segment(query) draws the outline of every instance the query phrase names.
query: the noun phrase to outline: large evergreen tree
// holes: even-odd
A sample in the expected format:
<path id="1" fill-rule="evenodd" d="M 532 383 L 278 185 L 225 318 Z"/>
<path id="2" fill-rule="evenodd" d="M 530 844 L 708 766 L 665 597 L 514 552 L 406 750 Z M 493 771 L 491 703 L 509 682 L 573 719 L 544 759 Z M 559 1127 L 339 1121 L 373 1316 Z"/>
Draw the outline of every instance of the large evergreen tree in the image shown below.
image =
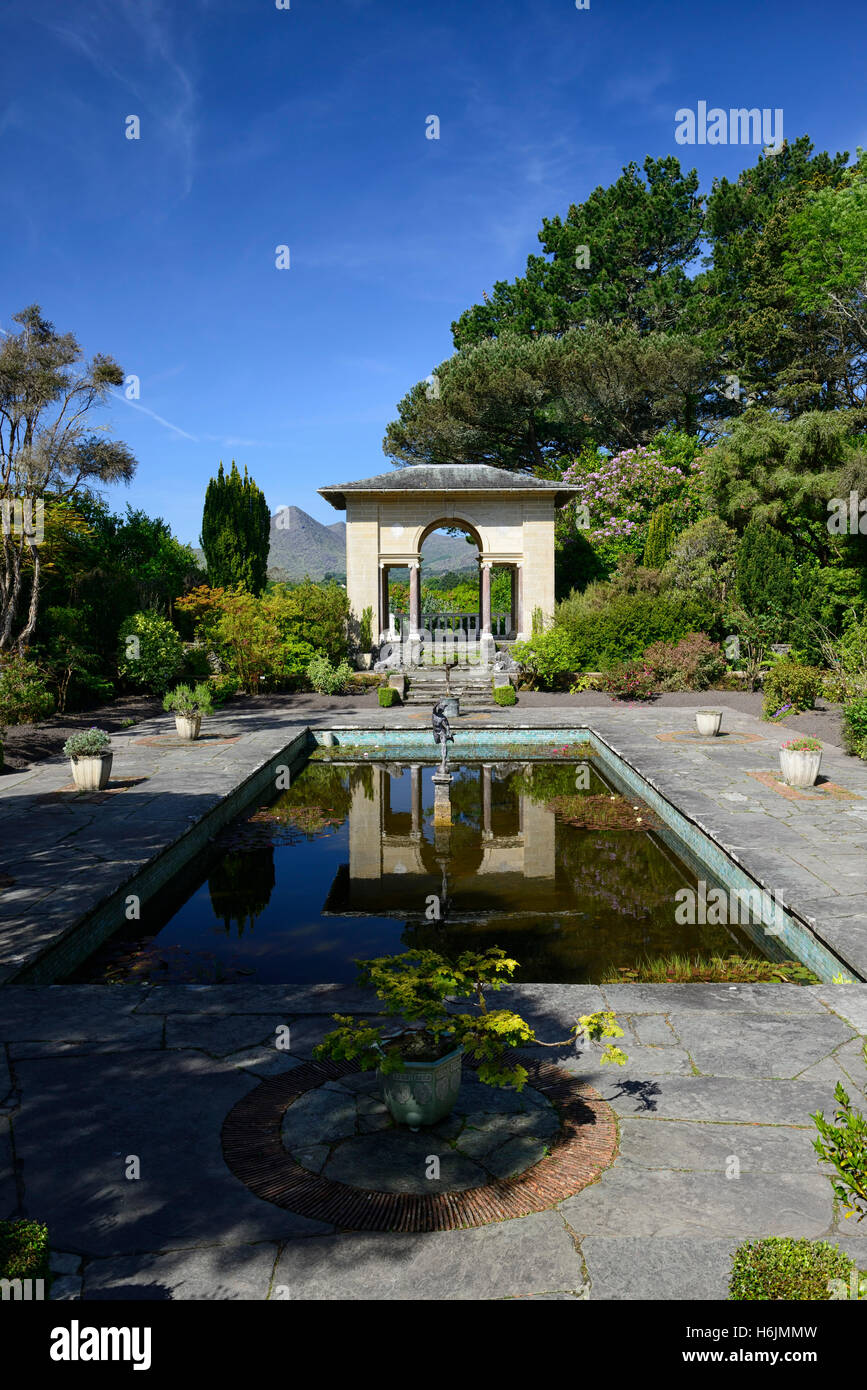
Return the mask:
<path id="1" fill-rule="evenodd" d="M 211 479 L 206 492 L 200 542 L 205 553 L 210 584 L 214 587 L 232 587 L 242 583 L 250 593 L 260 594 L 266 585 L 270 531 L 270 515 L 265 497 L 245 468 L 243 479 L 233 459 L 231 472 L 226 475 L 221 461 L 217 477 Z"/>

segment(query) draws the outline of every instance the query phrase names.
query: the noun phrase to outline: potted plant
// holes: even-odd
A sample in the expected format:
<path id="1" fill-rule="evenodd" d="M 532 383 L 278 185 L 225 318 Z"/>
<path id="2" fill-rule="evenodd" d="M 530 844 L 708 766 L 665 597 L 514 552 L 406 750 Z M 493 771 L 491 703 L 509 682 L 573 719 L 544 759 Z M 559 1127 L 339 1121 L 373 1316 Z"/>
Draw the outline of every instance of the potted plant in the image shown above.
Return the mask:
<path id="1" fill-rule="evenodd" d="M 482 953 L 465 952 L 452 961 L 429 949 L 359 962 L 358 985 L 373 988 L 384 1004 L 383 1014 L 402 1019 L 397 1028 L 357 1020 L 350 1016 L 333 1015 L 338 1026 L 314 1050 L 314 1057 L 356 1061 L 363 1071 L 376 1067 L 381 1074 L 383 1098 L 394 1120 L 414 1130 L 446 1118 L 458 1097 L 463 1056 L 478 1059 L 477 1079 L 488 1085 L 522 1090 L 529 1076 L 525 1068 L 508 1057 L 513 1048 L 540 1043 L 531 1027 L 517 1014 L 505 1009 L 488 1011 L 485 990 L 499 990 L 510 978 L 519 964 L 495 946 Z M 624 1035 L 611 1011 L 580 1017 L 570 1032 L 594 1040 Z M 449 1000 L 472 997 L 474 1013 L 449 1012 Z M 600 1060 L 622 1064 L 628 1059 L 619 1049 L 608 1043 Z M 563 1047 L 572 1037 L 542 1046 Z"/>
<path id="2" fill-rule="evenodd" d="M 64 742 L 63 751 L 70 760 L 75 785 L 79 790 L 92 791 L 104 789 L 109 780 L 113 757 L 108 733 L 96 727 L 73 734 Z"/>
<path id="3" fill-rule="evenodd" d="M 715 736 L 719 733 L 722 717 L 722 710 L 702 709 L 696 712 L 696 725 L 699 736 Z"/>
<path id="4" fill-rule="evenodd" d="M 806 788 L 814 785 L 817 779 L 821 763 L 822 745 L 819 740 L 807 736 L 790 740 L 780 746 L 780 767 L 783 778 L 787 785 L 797 788 Z"/>
<path id="5" fill-rule="evenodd" d="M 196 740 L 199 736 L 203 716 L 213 714 L 213 702 L 210 687 L 207 683 L 201 683 L 193 687 L 182 684 L 166 694 L 162 705 L 165 710 L 174 712 L 176 729 L 179 736 L 186 740 Z"/>

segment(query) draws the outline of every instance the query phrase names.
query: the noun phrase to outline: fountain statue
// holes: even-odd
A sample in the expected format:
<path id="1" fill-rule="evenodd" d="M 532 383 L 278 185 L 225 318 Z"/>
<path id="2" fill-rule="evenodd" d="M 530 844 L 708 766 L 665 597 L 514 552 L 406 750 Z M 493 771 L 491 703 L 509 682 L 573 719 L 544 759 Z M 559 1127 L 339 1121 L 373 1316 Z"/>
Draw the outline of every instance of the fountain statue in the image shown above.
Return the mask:
<path id="1" fill-rule="evenodd" d="M 433 776 L 435 793 L 434 816 L 434 829 L 443 831 L 451 825 L 450 785 L 453 777 L 448 769 L 447 743 L 454 740 L 449 721 L 444 711 L 444 703 L 439 701 L 433 706 L 432 721 L 434 740 L 441 748 L 441 761 L 438 769 Z"/>
<path id="2" fill-rule="evenodd" d="M 454 736 L 451 731 L 450 722 L 444 711 L 445 709 L 444 702 L 439 701 L 433 706 L 432 719 L 432 724 L 434 740 L 441 748 L 441 772 L 447 773 L 447 741 L 454 741 Z"/>

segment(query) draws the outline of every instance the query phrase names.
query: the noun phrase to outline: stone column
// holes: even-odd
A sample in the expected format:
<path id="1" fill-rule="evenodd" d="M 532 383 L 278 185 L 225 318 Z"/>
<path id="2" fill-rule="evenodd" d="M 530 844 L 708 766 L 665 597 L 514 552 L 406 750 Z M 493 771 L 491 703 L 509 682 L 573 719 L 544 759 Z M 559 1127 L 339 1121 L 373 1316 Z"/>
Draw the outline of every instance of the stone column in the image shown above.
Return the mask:
<path id="1" fill-rule="evenodd" d="M 450 787 L 453 779 L 450 773 L 437 770 L 432 777 L 435 792 L 434 813 L 434 825 L 436 829 L 450 827 L 452 822 L 450 794 Z M 436 845 L 439 849 L 439 839 Z"/>
<path id="2" fill-rule="evenodd" d="M 422 782 L 420 765 L 411 765 L 411 814 L 412 818 L 411 833 L 413 839 L 421 839 L 422 800 Z"/>
<path id="3" fill-rule="evenodd" d="M 491 765 L 483 763 L 481 772 L 482 780 L 482 838 L 489 841 L 492 837 L 491 821 L 492 789 Z"/>
<path id="4" fill-rule="evenodd" d="M 525 632 L 523 618 L 523 565 L 516 566 L 517 581 L 516 585 L 517 593 L 517 604 L 515 618 L 515 625 L 517 634 L 522 636 L 525 640 L 529 637 L 529 633 Z"/>
<path id="5" fill-rule="evenodd" d="M 410 562 L 409 616 L 410 622 L 410 638 L 420 636 L 421 626 L 420 561 Z"/>
<path id="6" fill-rule="evenodd" d="M 382 638 L 391 630 L 391 620 L 389 606 L 389 566 L 383 564 L 380 569 L 380 633 Z"/>
<path id="7" fill-rule="evenodd" d="M 491 563 L 482 561 L 481 568 L 481 622 L 482 634 L 491 634 Z"/>

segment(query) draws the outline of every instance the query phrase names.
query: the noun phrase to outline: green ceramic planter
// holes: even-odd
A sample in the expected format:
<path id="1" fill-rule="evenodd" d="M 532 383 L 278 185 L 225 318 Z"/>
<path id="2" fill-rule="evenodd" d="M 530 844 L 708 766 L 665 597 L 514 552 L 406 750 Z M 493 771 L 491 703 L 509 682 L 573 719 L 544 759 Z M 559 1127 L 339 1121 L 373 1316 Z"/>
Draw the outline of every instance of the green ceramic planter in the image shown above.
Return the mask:
<path id="1" fill-rule="evenodd" d="M 396 1124 L 406 1124 L 414 1133 L 422 1126 L 431 1125 L 446 1117 L 453 1108 L 460 1088 L 463 1047 L 459 1046 L 434 1062 L 406 1062 L 404 1070 L 381 1075 L 383 1099 Z"/>

